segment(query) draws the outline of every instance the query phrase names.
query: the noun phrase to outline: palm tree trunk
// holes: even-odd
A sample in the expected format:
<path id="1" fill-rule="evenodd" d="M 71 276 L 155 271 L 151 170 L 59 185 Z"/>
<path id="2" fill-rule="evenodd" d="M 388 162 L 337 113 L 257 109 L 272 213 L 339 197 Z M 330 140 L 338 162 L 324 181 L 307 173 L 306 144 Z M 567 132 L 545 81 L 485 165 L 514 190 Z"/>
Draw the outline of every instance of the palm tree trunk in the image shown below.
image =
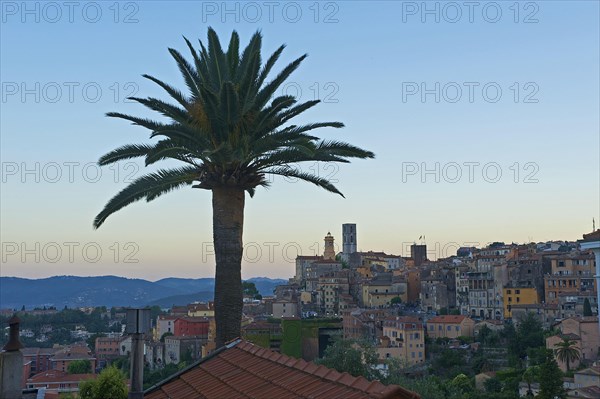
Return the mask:
<path id="1" fill-rule="evenodd" d="M 242 242 L 245 196 L 245 192 L 239 189 L 231 188 L 212 188 L 213 198 L 213 236 L 216 261 L 215 284 L 215 298 L 216 346 L 221 348 L 226 342 L 241 336 L 241 320 L 243 304 L 242 297 L 241 265 L 243 246 Z"/>

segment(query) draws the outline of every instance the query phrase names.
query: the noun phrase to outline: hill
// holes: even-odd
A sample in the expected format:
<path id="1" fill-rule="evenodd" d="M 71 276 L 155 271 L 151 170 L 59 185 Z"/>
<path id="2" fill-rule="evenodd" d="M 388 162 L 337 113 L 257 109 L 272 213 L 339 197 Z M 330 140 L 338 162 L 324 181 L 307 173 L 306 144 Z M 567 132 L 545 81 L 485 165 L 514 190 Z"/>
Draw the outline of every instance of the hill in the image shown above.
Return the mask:
<path id="1" fill-rule="evenodd" d="M 152 304 L 171 304 L 192 299 L 186 303 L 212 299 L 214 288 L 214 278 L 193 279 L 179 278 L 166 278 L 153 282 L 142 279 L 132 279 L 115 276 L 99 276 L 89 277 L 67 276 L 56 276 L 42 279 L 29 279 L 14 277 L 0 277 L 0 308 L 20 309 L 23 305 L 27 308 L 56 306 L 57 308 L 70 307 L 97 306 L 132 306 L 140 307 Z M 272 279 L 259 277 L 247 280 L 254 282 L 262 295 L 272 295 L 275 286 L 286 283 L 284 279 Z"/>

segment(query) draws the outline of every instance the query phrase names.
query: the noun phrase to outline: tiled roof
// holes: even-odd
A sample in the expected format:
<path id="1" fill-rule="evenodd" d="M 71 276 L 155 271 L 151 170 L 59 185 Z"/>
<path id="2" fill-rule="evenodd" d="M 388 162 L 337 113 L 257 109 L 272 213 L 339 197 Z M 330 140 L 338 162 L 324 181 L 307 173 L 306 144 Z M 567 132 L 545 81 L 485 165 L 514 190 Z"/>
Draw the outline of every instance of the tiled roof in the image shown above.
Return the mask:
<path id="1" fill-rule="evenodd" d="M 50 360 L 53 361 L 76 360 L 93 360 L 96 358 L 92 355 L 87 353 L 74 352 L 60 351 L 55 354 Z"/>
<path id="2" fill-rule="evenodd" d="M 590 386 L 579 388 L 573 389 L 575 390 L 568 391 L 568 393 L 571 397 L 575 396 L 581 398 L 592 399 L 600 397 L 600 387 L 593 385 L 595 386 Z"/>
<path id="3" fill-rule="evenodd" d="M 568 333 L 566 334 L 559 334 L 555 335 L 562 339 L 575 340 L 579 340 L 582 338 L 578 335 L 573 333 Z"/>
<path id="4" fill-rule="evenodd" d="M 26 381 L 28 384 L 65 383 L 77 383 L 81 381 L 98 378 L 96 374 L 69 374 L 63 371 L 57 370 L 49 370 L 34 375 Z"/>
<path id="5" fill-rule="evenodd" d="M 584 370 L 576 371 L 575 374 L 584 374 L 589 375 L 600 376 L 600 366 L 593 366 Z"/>
<path id="6" fill-rule="evenodd" d="M 595 231 L 587 234 L 583 234 L 583 241 L 600 241 L 600 229 L 598 229 Z"/>
<path id="7" fill-rule="evenodd" d="M 463 320 L 467 318 L 466 316 L 462 315 L 439 315 L 441 316 L 436 316 L 432 318 L 427 321 L 429 323 L 434 323 L 455 324 L 460 324 Z"/>
<path id="8" fill-rule="evenodd" d="M 144 399 L 184 399 L 259 398 L 329 398 L 350 399 L 367 398 L 390 399 L 419 399 L 420 395 L 396 385 L 387 386 L 378 381 L 369 381 L 362 377 L 354 377 L 347 373 L 341 373 L 321 365 L 277 353 L 242 340 L 237 340 L 218 350 L 208 357 L 146 391 L 144 395 Z"/>

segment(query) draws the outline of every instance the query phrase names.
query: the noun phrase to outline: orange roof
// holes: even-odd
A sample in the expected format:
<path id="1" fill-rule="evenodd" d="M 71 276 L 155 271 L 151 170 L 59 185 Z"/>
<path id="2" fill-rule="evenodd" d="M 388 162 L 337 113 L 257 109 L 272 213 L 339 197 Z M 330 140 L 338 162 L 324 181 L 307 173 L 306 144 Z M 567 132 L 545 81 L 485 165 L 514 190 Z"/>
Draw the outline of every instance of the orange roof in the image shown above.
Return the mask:
<path id="1" fill-rule="evenodd" d="M 583 234 L 583 241 L 599 241 L 600 239 L 600 229 L 598 229 L 593 232 L 587 234 Z"/>
<path id="2" fill-rule="evenodd" d="M 324 398 L 357 399 L 361 398 L 396 399 L 419 399 L 420 395 L 396 385 L 387 386 L 378 381 L 369 381 L 363 377 L 354 377 L 347 373 L 341 373 L 321 365 L 277 353 L 242 340 L 236 340 L 181 372 L 147 390 L 144 395 L 145 399 L 219 398 Z"/>
<path id="3" fill-rule="evenodd" d="M 428 320 L 427 323 L 433 323 L 454 324 L 460 324 L 463 320 L 467 318 L 466 316 L 462 315 L 439 315 L 441 316 L 436 316 Z"/>
<path id="4" fill-rule="evenodd" d="M 63 371 L 59 370 L 48 370 L 34 375 L 27 380 L 27 384 L 37 384 L 60 383 L 78 383 L 85 380 L 94 379 L 99 376 L 95 374 L 69 374 Z"/>

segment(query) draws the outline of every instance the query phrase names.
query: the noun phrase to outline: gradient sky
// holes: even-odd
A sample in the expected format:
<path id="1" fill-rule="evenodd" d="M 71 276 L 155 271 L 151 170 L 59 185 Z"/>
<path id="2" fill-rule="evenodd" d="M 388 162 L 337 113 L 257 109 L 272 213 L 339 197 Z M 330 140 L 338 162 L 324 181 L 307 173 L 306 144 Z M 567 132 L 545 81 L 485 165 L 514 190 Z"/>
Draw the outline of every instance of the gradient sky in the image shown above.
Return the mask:
<path id="1" fill-rule="evenodd" d="M 141 105 L 125 101 L 127 95 L 167 97 L 157 86 L 141 77 L 145 72 L 185 89 L 168 47 L 186 51 L 182 36 L 205 39 L 208 25 L 214 27 L 224 43 L 235 28 L 245 45 L 254 31 L 262 30 L 264 58 L 283 43 L 288 44 L 278 67 L 307 52 L 309 56 L 285 88 L 305 101 L 316 96 L 326 101 L 304 115 L 301 121 L 338 120 L 347 124 L 343 130 L 320 130 L 323 138 L 345 140 L 376 152 L 376 158 L 344 165 L 305 165 L 301 167 L 334 178 L 345 199 L 306 183 L 295 183 L 276 177 L 270 189 L 259 188 L 255 198 L 247 200 L 244 239 L 246 246 L 243 276 L 292 277 L 294 256 L 323 251 L 322 240 L 329 230 L 339 241 L 342 223 L 358 223 L 358 248 L 408 256 L 407 246 L 425 234 L 430 258 L 452 255 L 457 245 L 575 239 L 592 230 L 592 217 L 600 224 L 599 61 L 599 2 L 593 1 L 487 2 L 475 2 L 471 10 L 461 2 L 427 2 L 428 14 L 422 2 L 267 2 L 235 3 L 189 1 L 97 2 L 54 3 L 3 1 L 0 50 L 2 92 L 0 121 L 2 172 L 1 208 L 2 276 L 41 277 L 60 274 L 89 275 L 112 274 L 153 280 L 168 276 L 207 277 L 214 275 L 210 197 L 207 191 L 183 189 L 148 204 L 139 201 L 115 214 L 96 232 L 91 222 L 109 198 L 126 185 L 126 179 L 145 173 L 143 163 L 134 162 L 100 170 L 92 164 L 104 153 L 125 143 L 148 142 L 148 131 L 104 116 L 109 110 L 152 117 Z"/>

